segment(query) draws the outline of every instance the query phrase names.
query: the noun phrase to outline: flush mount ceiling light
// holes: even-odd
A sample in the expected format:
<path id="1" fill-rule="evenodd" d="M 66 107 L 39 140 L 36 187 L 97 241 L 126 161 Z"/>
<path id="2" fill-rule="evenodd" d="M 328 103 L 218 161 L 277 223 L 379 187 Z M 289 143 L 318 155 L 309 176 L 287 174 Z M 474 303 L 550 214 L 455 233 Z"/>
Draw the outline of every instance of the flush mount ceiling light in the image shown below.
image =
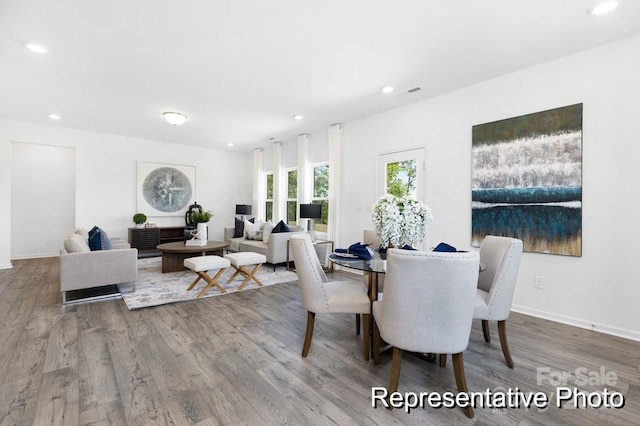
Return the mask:
<path id="1" fill-rule="evenodd" d="M 391 86 L 385 86 L 381 88 L 381 91 L 384 93 L 392 93 L 394 90 L 395 89 Z"/>
<path id="2" fill-rule="evenodd" d="M 25 47 L 33 52 L 43 54 L 48 53 L 49 49 L 46 47 L 37 43 L 25 41 L 21 43 L 25 46 Z"/>
<path id="3" fill-rule="evenodd" d="M 56 114 L 50 114 L 49 117 L 50 119 L 55 120 L 60 120 L 62 117 L 60 115 Z"/>
<path id="4" fill-rule="evenodd" d="M 187 118 L 188 117 L 184 114 L 177 112 L 171 112 L 167 111 L 169 112 L 164 112 L 163 115 L 165 119 L 169 124 L 176 125 L 176 126 L 184 124 Z"/>
<path id="5" fill-rule="evenodd" d="M 604 1 L 597 4 L 589 9 L 588 8 L 588 13 L 594 15 L 600 15 L 608 13 L 615 9 L 618 6 L 619 2 L 614 0 Z"/>
<path id="6" fill-rule="evenodd" d="M 296 120 L 302 120 L 304 118 L 303 115 L 299 114 L 297 114 L 292 117 Z"/>

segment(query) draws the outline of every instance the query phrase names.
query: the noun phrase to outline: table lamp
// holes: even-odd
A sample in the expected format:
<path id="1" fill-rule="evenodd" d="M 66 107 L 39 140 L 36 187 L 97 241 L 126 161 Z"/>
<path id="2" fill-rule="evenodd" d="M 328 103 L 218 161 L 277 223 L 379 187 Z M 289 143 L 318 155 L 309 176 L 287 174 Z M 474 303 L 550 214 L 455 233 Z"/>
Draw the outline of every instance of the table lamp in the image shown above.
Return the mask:
<path id="1" fill-rule="evenodd" d="M 309 227 L 308 231 L 312 237 L 313 240 L 315 240 L 314 224 L 314 219 L 318 219 L 322 217 L 322 206 L 319 204 L 300 204 L 300 218 L 305 219 L 309 219 Z"/>
<path id="2" fill-rule="evenodd" d="M 245 219 L 245 215 L 251 215 L 252 210 L 252 206 L 251 205 L 241 204 L 236 204 L 236 208 L 235 213 L 237 215 L 241 215 L 242 221 L 246 220 Z"/>

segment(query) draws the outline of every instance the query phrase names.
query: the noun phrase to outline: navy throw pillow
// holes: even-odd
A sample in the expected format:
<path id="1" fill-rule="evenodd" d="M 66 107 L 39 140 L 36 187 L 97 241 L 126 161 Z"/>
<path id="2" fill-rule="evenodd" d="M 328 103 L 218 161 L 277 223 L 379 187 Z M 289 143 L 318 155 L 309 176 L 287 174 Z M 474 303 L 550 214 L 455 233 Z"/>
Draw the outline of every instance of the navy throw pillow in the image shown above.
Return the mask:
<path id="1" fill-rule="evenodd" d="M 288 225 L 281 220 L 281 221 L 277 222 L 279 223 L 273 228 L 272 233 L 279 233 L 286 232 L 290 232 Z"/>
<path id="2" fill-rule="evenodd" d="M 95 225 L 89 232 L 89 239 L 88 241 L 91 251 L 102 250 L 108 250 L 112 249 L 112 243 L 110 239 L 106 233 L 102 229 Z"/>
<path id="3" fill-rule="evenodd" d="M 235 226 L 233 238 L 243 237 L 244 233 L 244 223 L 241 219 L 235 218 Z"/>
<path id="4" fill-rule="evenodd" d="M 456 248 L 446 243 L 442 242 L 441 242 L 432 250 L 435 252 L 457 252 Z"/>

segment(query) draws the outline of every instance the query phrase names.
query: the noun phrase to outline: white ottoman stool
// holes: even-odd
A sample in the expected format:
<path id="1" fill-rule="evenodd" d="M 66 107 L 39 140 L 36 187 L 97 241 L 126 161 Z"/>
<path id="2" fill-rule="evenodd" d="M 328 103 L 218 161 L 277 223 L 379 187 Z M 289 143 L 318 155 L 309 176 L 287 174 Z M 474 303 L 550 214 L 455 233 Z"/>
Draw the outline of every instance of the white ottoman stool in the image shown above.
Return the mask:
<path id="1" fill-rule="evenodd" d="M 210 255 L 206 256 L 198 256 L 185 259 L 183 264 L 187 268 L 192 270 L 198 274 L 198 276 L 190 285 L 187 290 L 192 290 L 200 279 L 203 279 L 208 283 L 197 296 L 199 298 L 206 294 L 209 289 L 213 286 L 217 287 L 221 293 L 226 293 L 226 291 L 217 281 L 217 280 L 226 268 L 230 267 L 230 261 L 219 256 Z M 219 270 L 214 277 L 208 275 L 206 271 L 215 270 L 219 268 Z"/>
<path id="2" fill-rule="evenodd" d="M 263 286 L 263 284 L 255 275 L 256 272 L 262 264 L 266 262 L 266 256 L 257 253 L 249 252 L 240 252 L 236 253 L 231 253 L 224 256 L 236 270 L 227 282 L 228 285 L 238 274 L 242 274 L 245 278 L 242 284 L 238 287 L 238 291 L 242 290 L 250 280 L 255 281 L 259 286 Z M 251 271 L 245 267 L 250 265 L 255 265 Z"/>

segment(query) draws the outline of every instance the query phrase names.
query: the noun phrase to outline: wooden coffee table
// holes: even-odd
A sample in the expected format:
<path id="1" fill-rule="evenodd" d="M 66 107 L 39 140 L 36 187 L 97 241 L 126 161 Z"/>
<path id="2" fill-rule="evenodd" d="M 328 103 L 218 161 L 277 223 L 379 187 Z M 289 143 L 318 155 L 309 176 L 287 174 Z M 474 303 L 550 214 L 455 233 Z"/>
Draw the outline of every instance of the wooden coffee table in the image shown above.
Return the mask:
<path id="1" fill-rule="evenodd" d="M 184 259 L 195 256 L 214 255 L 223 256 L 224 249 L 230 244 L 223 242 L 209 241 L 205 246 L 185 246 L 184 242 L 174 242 L 161 244 L 156 247 L 162 254 L 162 273 L 175 272 L 185 270 L 184 263 Z"/>

